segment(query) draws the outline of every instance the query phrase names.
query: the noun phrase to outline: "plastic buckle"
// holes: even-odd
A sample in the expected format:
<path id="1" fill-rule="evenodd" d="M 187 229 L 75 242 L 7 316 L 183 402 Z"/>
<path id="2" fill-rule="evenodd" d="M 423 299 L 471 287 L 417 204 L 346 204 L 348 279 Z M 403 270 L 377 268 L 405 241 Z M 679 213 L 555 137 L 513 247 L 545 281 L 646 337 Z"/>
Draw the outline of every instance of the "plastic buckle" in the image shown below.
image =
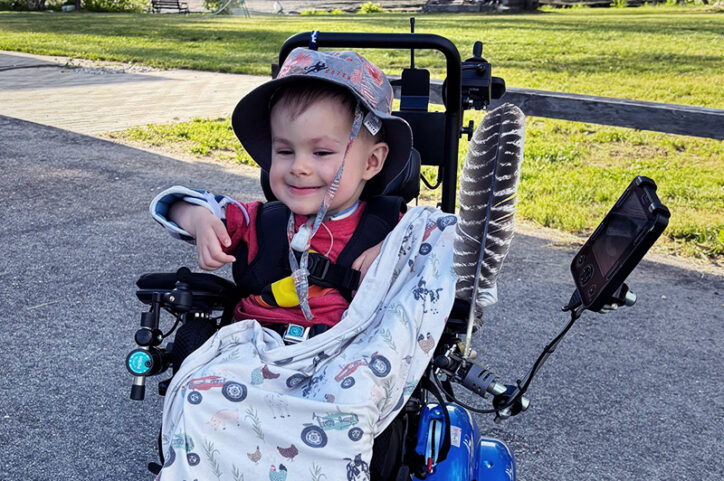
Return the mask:
<path id="1" fill-rule="evenodd" d="M 324 256 L 320 255 L 310 255 L 309 260 L 312 262 L 308 266 L 309 275 L 321 280 L 325 280 L 327 274 L 329 270 L 331 263 L 330 259 Z"/>
<path id="2" fill-rule="evenodd" d="M 295 344 L 303 341 L 307 339 L 309 335 L 310 328 L 301 326 L 296 324 L 290 323 L 287 327 L 283 336 L 284 342 L 288 344 Z"/>

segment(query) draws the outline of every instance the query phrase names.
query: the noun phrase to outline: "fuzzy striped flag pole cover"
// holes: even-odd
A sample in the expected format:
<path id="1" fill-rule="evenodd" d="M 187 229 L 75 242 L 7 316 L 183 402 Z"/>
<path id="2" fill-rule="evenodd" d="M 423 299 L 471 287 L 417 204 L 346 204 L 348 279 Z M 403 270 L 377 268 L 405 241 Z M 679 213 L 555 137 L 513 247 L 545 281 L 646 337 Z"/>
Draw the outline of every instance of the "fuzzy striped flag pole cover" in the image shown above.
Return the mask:
<path id="1" fill-rule="evenodd" d="M 508 253 L 513 234 L 515 207 L 523 153 L 525 117 L 519 107 L 506 103 L 488 113 L 476 130 L 470 142 L 458 189 L 459 216 L 454 247 L 454 270 L 458 277 L 456 288 L 456 297 L 471 300 L 471 307 L 466 345 L 466 355 L 468 354 L 473 322 L 482 322 L 482 308 L 497 302 L 497 276 Z"/>

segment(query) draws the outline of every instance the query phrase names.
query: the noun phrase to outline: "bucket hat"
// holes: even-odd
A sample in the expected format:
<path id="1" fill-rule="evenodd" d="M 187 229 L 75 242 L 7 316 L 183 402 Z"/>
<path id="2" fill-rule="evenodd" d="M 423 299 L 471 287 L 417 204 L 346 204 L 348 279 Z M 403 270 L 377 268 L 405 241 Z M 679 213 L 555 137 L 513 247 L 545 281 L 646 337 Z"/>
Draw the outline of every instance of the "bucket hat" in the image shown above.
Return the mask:
<path id="1" fill-rule="evenodd" d="M 394 96 L 392 86 L 381 70 L 356 52 L 348 51 L 332 51 L 326 52 L 296 47 L 288 56 L 282 65 L 276 78 L 254 89 L 239 101 L 232 114 L 231 121 L 234 132 L 246 150 L 262 169 L 269 172 L 271 161 L 270 102 L 274 94 L 280 87 L 304 79 L 313 79 L 344 87 L 353 94 L 367 112 L 364 124 L 373 126 L 381 122 L 385 132 L 385 141 L 389 146 L 389 153 L 381 172 L 369 181 L 365 190 L 368 195 L 381 194 L 405 168 L 409 161 L 412 144 L 412 132 L 408 122 L 390 113 Z"/>

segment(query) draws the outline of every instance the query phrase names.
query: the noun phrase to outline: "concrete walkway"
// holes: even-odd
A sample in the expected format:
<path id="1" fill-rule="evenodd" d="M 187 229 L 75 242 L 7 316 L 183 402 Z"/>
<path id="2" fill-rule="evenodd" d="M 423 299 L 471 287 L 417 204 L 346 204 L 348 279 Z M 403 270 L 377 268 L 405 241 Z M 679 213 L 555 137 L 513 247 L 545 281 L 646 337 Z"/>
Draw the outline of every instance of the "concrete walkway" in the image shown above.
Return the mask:
<path id="1" fill-rule="evenodd" d="M 86 61 L 61 57 L 41 56 L 15 52 L 0 52 L 0 114 L 82 134 L 93 135 L 145 124 L 187 120 L 197 117 L 225 117 L 229 115 L 240 98 L 247 92 L 268 79 L 267 77 L 184 70 L 158 70 L 146 67 L 115 63 Z"/>

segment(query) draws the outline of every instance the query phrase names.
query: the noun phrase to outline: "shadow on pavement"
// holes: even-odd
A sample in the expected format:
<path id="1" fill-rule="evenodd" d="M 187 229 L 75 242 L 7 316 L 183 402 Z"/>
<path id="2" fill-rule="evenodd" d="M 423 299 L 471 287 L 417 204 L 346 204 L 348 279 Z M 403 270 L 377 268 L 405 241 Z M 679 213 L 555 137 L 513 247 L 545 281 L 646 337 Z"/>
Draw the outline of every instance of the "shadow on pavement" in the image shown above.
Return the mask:
<path id="1" fill-rule="evenodd" d="M 90 85 L 141 82 L 151 82 L 176 80 L 172 78 L 163 76 L 161 72 L 151 75 L 135 72 L 126 71 L 120 68 L 116 69 L 107 67 L 82 67 L 68 66 L 39 59 L 35 59 L 7 53 L 0 53 L 0 91 L 37 90 Z M 28 75 L 27 69 L 32 69 L 36 72 L 32 75 Z"/>

